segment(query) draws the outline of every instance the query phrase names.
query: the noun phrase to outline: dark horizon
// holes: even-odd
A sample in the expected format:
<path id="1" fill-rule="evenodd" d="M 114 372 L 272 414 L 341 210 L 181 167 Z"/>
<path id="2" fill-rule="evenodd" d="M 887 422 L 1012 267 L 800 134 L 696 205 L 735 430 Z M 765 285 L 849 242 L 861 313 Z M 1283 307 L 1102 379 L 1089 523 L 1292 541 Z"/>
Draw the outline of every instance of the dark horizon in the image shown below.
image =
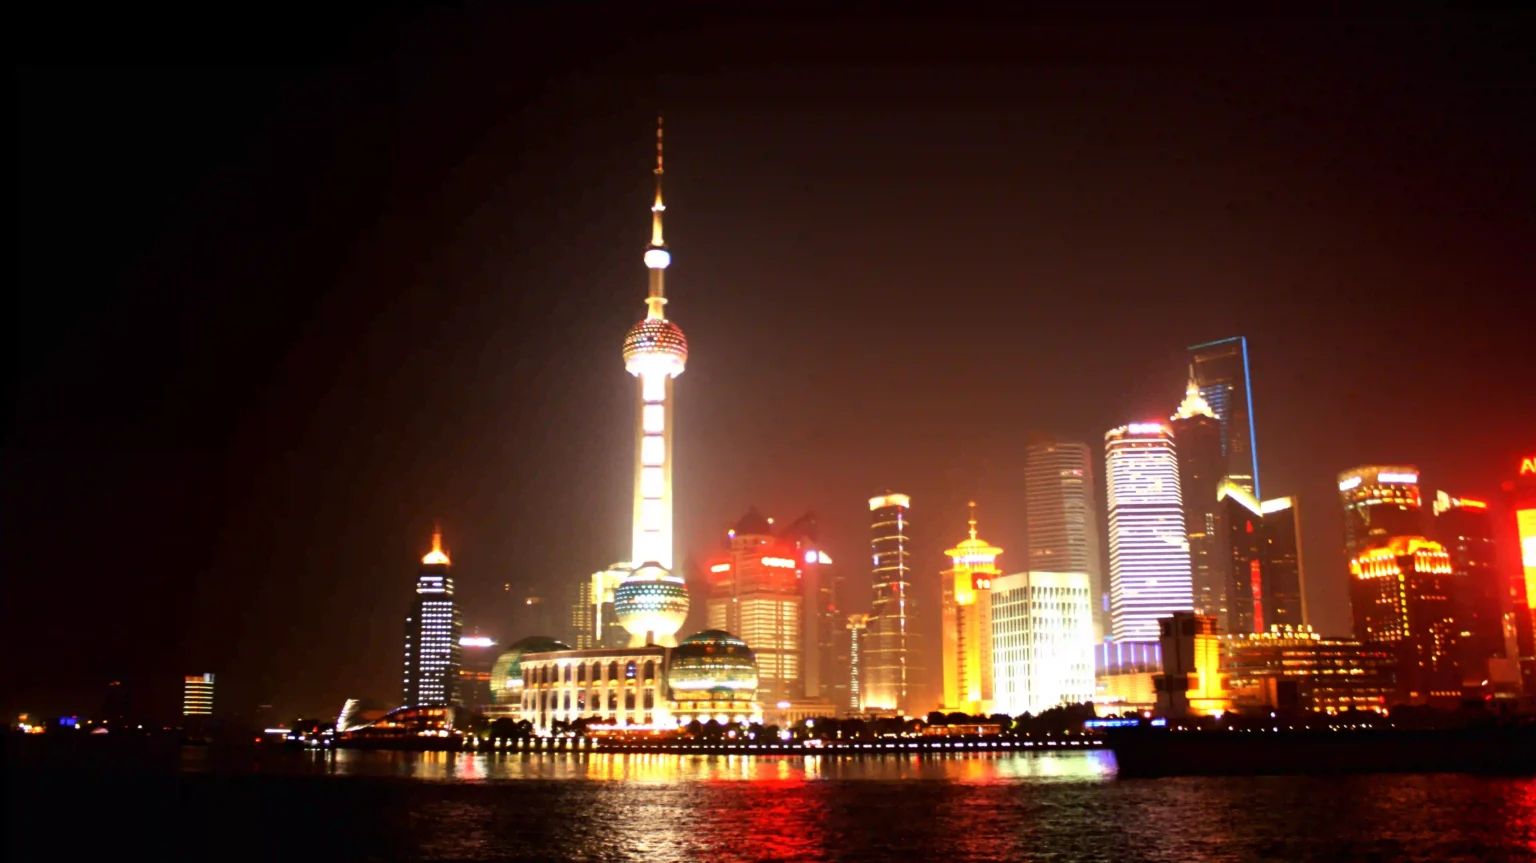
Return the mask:
<path id="1" fill-rule="evenodd" d="M 1111 25 L 1053 12 L 1026 21 L 812 13 L 615 14 L 598 24 L 566 11 L 473 7 L 316 22 L 303 38 L 258 25 L 223 60 L 148 67 L 23 66 L 17 73 L 17 280 L 12 323 L 12 404 L 4 440 L 6 628 L 18 646 L 0 681 L 5 711 L 95 712 L 107 679 L 219 672 L 221 701 L 328 711 L 348 695 L 393 698 L 408 589 L 440 519 L 466 618 L 503 640 L 491 604 L 507 581 L 560 601 L 559 585 L 628 556 L 634 386 L 618 353 L 623 333 L 642 315 L 654 116 L 667 115 L 668 314 L 689 335 L 690 365 L 678 382 L 677 561 L 702 560 L 750 505 L 785 522 L 813 509 L 859 611 L 868 603 L 868 497 L 888 487 L 912 495 L 916 570 L 936 594 L 943 549 L 964 536 L 967 499 L 1008 572 L 1024 568 L 1023 444 L 1035 430 L 1099 444 L 1110 427 L 1169 415 L 1183 395 L 1187 346 L 1237 335 L 1248 337 L 1263 495 L 1300 497 L 1310 619 L 1326 634 L 1350 629 L 1335 473 L 1364 463 L 1418 464 L 1423 488 L 1494 500 L 1520 454 L 1536 447 L 1530 392 L 1536 125 L 1531 124 L 1529 25 L 1495 17 L 1432 20 L 1123 18 Z"/>

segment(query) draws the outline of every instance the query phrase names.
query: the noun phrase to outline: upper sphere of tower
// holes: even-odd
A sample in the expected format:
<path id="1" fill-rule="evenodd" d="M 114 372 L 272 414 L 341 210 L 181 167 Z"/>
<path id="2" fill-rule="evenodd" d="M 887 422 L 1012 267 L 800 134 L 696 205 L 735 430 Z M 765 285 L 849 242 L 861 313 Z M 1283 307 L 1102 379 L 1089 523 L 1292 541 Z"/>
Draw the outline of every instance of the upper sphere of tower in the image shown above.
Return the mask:
<path id="1" fill-rule="evenodd" d="M 633 326 L 624 339 L 623 352 L 627 371 L 637 376 L 651 372 L 660 372 L 672 377 L 680 375 L 684 369 L 688 353 L 686 339 L 678 325 L 661 318 L 648 318 Z"/>

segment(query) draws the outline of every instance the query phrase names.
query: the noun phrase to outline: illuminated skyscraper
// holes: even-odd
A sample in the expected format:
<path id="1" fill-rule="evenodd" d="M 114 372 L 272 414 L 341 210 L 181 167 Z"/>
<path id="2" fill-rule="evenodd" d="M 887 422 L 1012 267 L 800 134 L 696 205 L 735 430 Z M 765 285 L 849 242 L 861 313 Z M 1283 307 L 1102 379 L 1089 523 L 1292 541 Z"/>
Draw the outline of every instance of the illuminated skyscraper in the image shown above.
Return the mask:
<path id="1" fill-rule="evenodd" d="M 1158 620 L 1179 611 L 1189 611 L 1192 606 L 1191 572 L 1175 442 L 1171 431 L 1162 423 L 1148 422 L 1119 427 L 1106 433 L 1106 474 L 1108 494 L 1110 565 L 1110 595 L 1113 639 L 1149 642 L 1158 638 Z"/>
<path id="2" fill-rule="evenodd" d="M 867 630 L 868 614 L 848 614 L 846 626 L 848 633 L 848 694 L 847 709 L 853 712 L 861 712 L 864 708 L 862 688 L 863 648 L 863 639 Z"/>
<path id="3" fill-rule="evenodd" d="M 1417 468 L 1411 465 L 1394 466 L 1363 466 L 1338 474 L 1338 486 L 1345 513 L 1345 556 L 1352 558 L 1366 549 L 1398 536 L 1423 536 L 1424 527 Z"/>
<path id="4" fill-rule="evenodd" d="M 1002 551 L 977 537 L 975 503 L 970 502 L 969 539 L 944 552 L 952 560 L 952 568 L 942 573 L 942 641 L 944 709 L 985 716 L 991 712 L 993 697 L 993 670 L 991 592 L 993 579 L 1003 574 L 994 563 Z"/>
<path id="5" fill-rule="evenodd" d="M 1231 478 L 1222 481 L 1217 490 L 1219 516 L 1225 532 L 1220 544 L 1224 570 L 1231 578 L 1226 592 L 1230 598 L 1228 615 L 1220 621 L 1227 632 L 1233 634 L 1265 633 L 1275 626 L 1295 628 L 1306 623 L 1304 584 L 1298 527 L 1297 509 L 1294 498 L 1286 497 L 1260 502 Z"/>
<path id="6" fill-rule="evenodd" d="M 1229 468 L 1223 451 L 1221 426 L 1212 409 L 1202 396 L 1192 374 L 1184 400 L 1169 421 L 1177 446 L 1186 533 L 1188 539 L 1192 580 L 1192 597 L 1196 614 L 1217 616 L 1224 624 L 1227 616 L 1229 574 L 1220 551 L 1221 509 L 1217 505 L 1217 487 Z"/>
<path id="7" fill-rule="evenodd" d="M 1095 693 L 1092 622 L 1087 574 L 1083 573 L 1027 572 L 999 576 L 992 580 L 991 603 L 992 622 L 993 710 L 1011 715 L 1039 712 L 1063 704 L 1076 704 L 1091 701 Z"/>
<path id="8" fill-rule="evenodd" d="M 1227 461 L 1226 474 L 1256 497 L 1260 495 L 1248 354 L 1245 337 L 1239 336 L 1189 347 L 1189 359 L 1200 394 L 1215 414 L 1221 425 L 1223 453 Z"/>
<path id="9" fill-rule="evenodd" d="M 215 675 L 210 672 L 198 675 L 187 675 L 184 679 L 183 716 L 194 717 L 210 716 L 213 712 L 215 679 Z"/>
<path id="10" fill-rule="evenodd" d="M 1103 639 L 1108 632 L 1108 592 L 1103 569 L 1098 521 L 1096 517 L 1093 452 L 1087 443 L 1059 441 L 1049 436 L 1037 435 L 1029 441 L 1026 452 L 1027 555 L 1030 570 L 1049 572 L 1080 572 L 1089 574 L 1095 639 Z"/>
<path id="11" fill-rule="evenodd" d="M 440 530 L 434 529 L 432 550 L 423 557 L 415 588 L 416 597 L 406 621 L 406 632 L 403 683 L 403 707 L 445 706 L 452 703 L 461 662 L 461 616 L 455 601 L 450 559 L 442 549 Z"/>
<path id="12" fill-rule="evenodd" d="M 872 521 L 873 597 L 864 647 L 863 703 L 866 709 L 908 711 L 919 672 L 914 652 L 917 642 L 912 623 L 914 605 L 911 585 L 909 519 L 910 497 L 903 494 L 886 493 L 869 500 Z"/>
<path id="13" fill-rule="evenodd" d="M 1490 673 L 1489 660 L 1493 658 L 1518 658 L 1518 648 L 1511 654 L 1506 643 L 1504 614 L 1507 588 L 1499 571 L 1495 523 L 1486 501 L 1451 496 L 1440 490 L 1432 506 L 1433 516 L 1432 538 L 1444 546 L 1450 558 L 1455 587 L 1454 597 L 1463 633 L 1459 662 L 1466 681 L 1475 685 L 1498 675 Z"/>
<path id="14" fill-rule="evenodd" d="M 729 631 L 745 641 L 757 660 L 759 696 L 766 705 L 803 697 L 803 666 L 801 572 L 794 546 L 775 537 L 771 522 L 752 507 L 730 533 L 730 558 L 711 566 L 711 591 L 707 603 L 709 629 Z"/>
<path id="15" fill-rule="evenodd" d="M 680 328 L 665 317 L 664 273 L 671 260 L 663 237 L 662 156 L 662 130 L 658 118 L 657 141 L 656 191 L 652 211 L 652 238 L 643 258 L 650 274 L 646 318 L 629 330 L 622 344 L 626 370 L 637 378 L 636 457 L 633 516 L 632 559 L 638 567 L 615 591 L 615 614 L 631 637 L 631 647 L 649 645 L 677 646 L 675 635 L 687 615 L 688 595 L 683 579 L 673 574 L 673 380 L 683 372 L 687 357 L 687 342 Z"/>
<path id="16" fill-rule="evenodd" d="M 846 614 L 843 609 L 843 579 L 832 558 L 820 543 L 815 514 L 807 513 L 778 533 L 779 539 L 788 557 L 795 559 L 799 565 L 802 608 L 802 684 L 806 699 L 827 698 L 837 706 L 847 701 L 846 651 L 840 646 L 846 642 Z"/>
<path id="17" fill-rule="evenodd" d="M 598 646 L 596 623 L 597 619 L 598 607 L 594 601 L 594 580 L 590 578 L 579 578 L 570 583 L 568 589 L 567 625 L 566 641 L 576 649 L 585 650 Z"/>
<path id="18" fill-rule="evenodd" d="M 1460 631 L 1453 599 L 1454 589 L 1450 557 L 1442 546 L 1421 536 L 1395 536 L 1354 556 L 1350 563 L 1352 607 L 1356 637 L 1363 642 L 1392 646 L 1397 655 L 1399 689 L 1397 703 L 1457 705 L 1462 695 L 1462 677 L 1457 661 Z"/>

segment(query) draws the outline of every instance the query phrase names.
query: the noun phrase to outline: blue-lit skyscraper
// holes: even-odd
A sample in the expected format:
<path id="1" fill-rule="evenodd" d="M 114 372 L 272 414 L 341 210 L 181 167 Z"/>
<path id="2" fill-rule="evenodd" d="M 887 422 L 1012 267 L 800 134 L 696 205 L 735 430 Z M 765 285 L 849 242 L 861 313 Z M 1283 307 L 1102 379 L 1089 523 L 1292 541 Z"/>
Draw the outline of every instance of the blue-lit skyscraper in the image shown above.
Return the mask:
<path id="1" fill-rule="evenodd" d="M 1109 533 L 1111 630 L 1115 641 L 1155 641 L 1159 636 L 1158 620 L 1177 611 L 1189 611 L 1193 605 L 1190 555 L 1180 488 L 1180 473 L 1173 434 L 1163 422 L 1145 422 L 1119 427 L 1106 433 L 1106 469 Z"/>
<path id="2" fill-rule="evenodd" d="M 406 621 L 406 638 L 403 677 L 403 707 L 443 706 L 452 703 L 461 660 L 461 618 L 454 599 L 454 589 L 450 571 L 450 560 L 442 548 L 440 531 L 434 530 L 432 551 L 425 556 L 415 586 L 416 597 Z"/>
<path id="3" fill-rule="evenodd" d="M 1221 425 L 1223 453 L 1227 461 L 1227 477 L 1256 497 L 1260 496 L 1248 354 L 1245 337 L 1239 336 L 1189 347 L 1189 362 L 1201 396 L 1215 413 Z"/>

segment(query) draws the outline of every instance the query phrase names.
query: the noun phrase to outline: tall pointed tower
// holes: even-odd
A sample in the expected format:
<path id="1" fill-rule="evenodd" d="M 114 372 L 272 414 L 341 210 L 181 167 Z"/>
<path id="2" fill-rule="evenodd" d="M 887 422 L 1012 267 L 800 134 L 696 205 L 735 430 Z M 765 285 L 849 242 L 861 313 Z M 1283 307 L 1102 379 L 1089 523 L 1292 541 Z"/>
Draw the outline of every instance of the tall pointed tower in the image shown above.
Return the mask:
<path id="1" fill-rule="evenodd" d="M 462 700 L 455 691 L 461 660 L 460 638 L 462 625 L 459 609 L 455 601 L 450 559 L 443 549 L 441 529 L 434 526 L 432 550 L 424 556 L 415 585 L 416 598 L 407 617 L 403 677 L 403 705 L 409 707 L 443 706 Z"/>
<path id="2" fill-rule="evenodd" d="M 952 568 L 943 573 L 943 625 L 942 636 L 944 703 L 946 709 L 975 715 L 991 713 L 993 699 L 993 668 L 991 638 L 991 582 L 1002 574 L 994 562 L 1003 550 L 978 539 L 974 500 L 970 505 L 969 538 L 944 552 L 952 560 Z"/>
<path id="3" fill-rule="evenodd" d="M 675 647 L 675 635 L 685 619 L 689 602 L 682 578 L 673 575 L 673 380 L 683 372 L 687 357 L 687 342 L 680 328 L 665 317 L 664 273 L 671 260 L 664 239 L 662 182 L 664 173 L 662 127 L 658 117 L 655 199 L 652 208 L 652 236 L 643 258 L 650 275 L 646 317 L 629 330 L 622 344 L 626 370 L 638 379 L 632 557 L 637 569 L 614 591 L 615 614 L 631 638 L 632 647 L 653 643 Z"/>

